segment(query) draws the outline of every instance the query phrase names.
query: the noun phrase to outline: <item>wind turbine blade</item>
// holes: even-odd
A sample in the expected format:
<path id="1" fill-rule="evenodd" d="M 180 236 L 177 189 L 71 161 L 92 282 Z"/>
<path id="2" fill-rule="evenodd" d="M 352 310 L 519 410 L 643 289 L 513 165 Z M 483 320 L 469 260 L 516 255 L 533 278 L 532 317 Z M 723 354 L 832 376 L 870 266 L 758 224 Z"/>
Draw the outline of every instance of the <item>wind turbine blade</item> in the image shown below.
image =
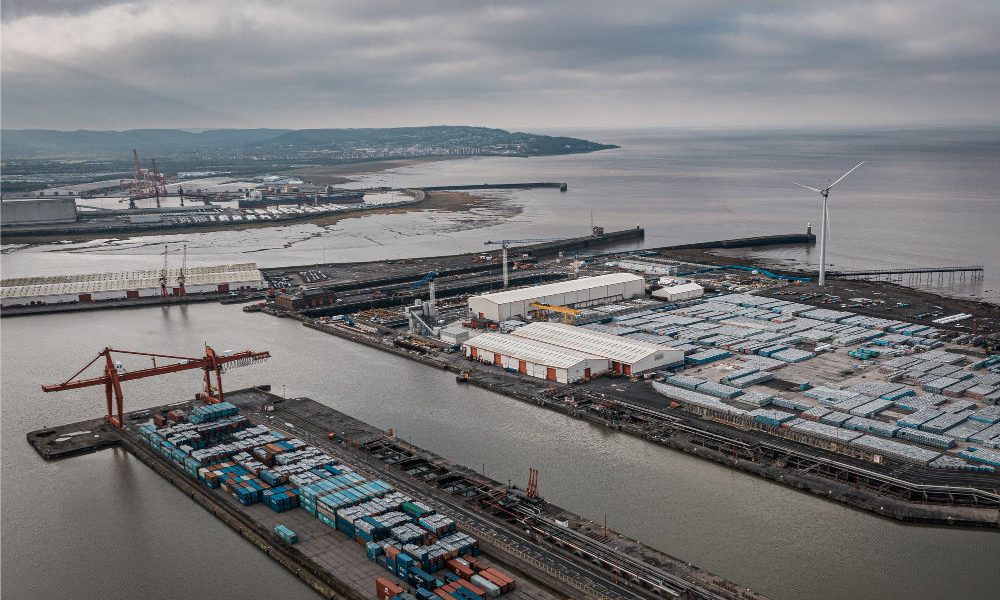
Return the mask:
<path id="1" fill-rule="evenodd" d="M 794 185 L 813 191 L 817 193 L 822 193 L 822 191 L 818 189 L 798 183 L 792 182 L 793 184 Z"/>
<path id="2" fill-rule="evenodd" d="M 865 161 L 863 161 L 848 171 L 844 174 L 838 179 L 826 187 L 827 190 L 831 189 L 834 186 L 843 180 L 854 171 L 865 163 Z"/>

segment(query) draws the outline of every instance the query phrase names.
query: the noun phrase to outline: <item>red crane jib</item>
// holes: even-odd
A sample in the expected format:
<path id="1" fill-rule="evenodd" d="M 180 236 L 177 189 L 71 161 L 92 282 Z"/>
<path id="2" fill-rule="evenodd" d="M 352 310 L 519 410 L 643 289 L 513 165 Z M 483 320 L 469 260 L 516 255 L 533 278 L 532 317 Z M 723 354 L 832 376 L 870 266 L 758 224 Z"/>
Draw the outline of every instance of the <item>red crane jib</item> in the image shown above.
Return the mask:
<path id="1" fill-rule="evenodd" d="M 211 347 L 205 346 L 205 356 L 197 358 L 106 348 L 99 353 L 94 359 L 67 380 L 61 383 L 41 386 L 44 392 L 57 392 L 101 385 L 105 386 L 107 409 L 106 421 L 121 429 L 124 423 L 122 382 L 200 368 L 205 371 L 205 389 L 201 396 L 206 403 L 216 403 L 224 400 L 221 382 L 222 366 L 236 362 L 238 367 L 266 360 L 271 355 L 266 351 L 259 352 L 247 350 L 226 355 L 218 355 Z M 153 360 L 154 367 L 120 373 L 112 357 L 112 353 L 147 356 Z M 76 379 L 81 373 L 101 359 L 104 358 L 104 372 L 102 376 L 83 379 Z M 156 358 L 174 359 L 185 362 L 156 366 Z M 217 385 L 213 388 L 211 375 L 214 371 Z M 112 405 L 113 398 L 115 402 L 116 412 Z"/>

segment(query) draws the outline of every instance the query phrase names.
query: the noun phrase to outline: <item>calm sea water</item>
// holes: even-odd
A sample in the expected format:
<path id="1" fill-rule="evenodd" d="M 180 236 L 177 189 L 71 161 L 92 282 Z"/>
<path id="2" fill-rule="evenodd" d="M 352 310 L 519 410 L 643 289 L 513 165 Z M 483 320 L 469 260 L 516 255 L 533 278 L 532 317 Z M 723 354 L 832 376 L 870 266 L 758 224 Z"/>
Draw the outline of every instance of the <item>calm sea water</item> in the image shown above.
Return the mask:
<path id="1" fill-rule="evenodd" d="M 326 228 L 305 224 L 235 232 L 158 236 L 23 248 L 5 246 L 4 276 L 159 266 L 163 244 L 187 244 L 191 263 L 250 260 L 266 266 L 481 251 L 486 240 L 502 238 L 553 238 L 587 234 L 592 219 L 610 230 L 644 225 L 648 247 L 735 237 L 804 231 L 807 224 L 820 222 L 820 199 L 790 183 L 796 181 L 816 187 L 865 159 L 867 163 L 831 193 L 831 245 L 827 256 L 833 268 L 932 266 L 978 264 L 988 266 L 985 280 L 939 291 L 1000 301 L 1000 128 L 981 130 L 927 129 L 868 132 L 689 132 L 579 131 L 574 135 L 620 144 L 623 148 L 590 154 L 523 159 L 489 157 L 429 163 L 361 176 L 355 186 L 409 186 L 487 182 L 566 181 L 570 191 L 536 190 L 499 192 L 504 204 L 464 213 L 433 212 L 351 218 Z M 818 259 L 814 248 L 768 250 L 764 256 L 815 266 Z"/>
<path id="2" fill-rule="evenodd" d="M 195 597 L 312 598 L 312 592 L 128 454 L 113 450 L 47 464 L 24 442 L 24 433 L 42 426 L 95 417 L 102 409 L 99 389 L 43 395 L 39 384 L 64 380 L 103 346 L 194 353 L 205 340 L 220 348 L 254 347 L 271 350 L 275 357 L 265 365 L 228 372 L 225 383 L 229 389 L 267 382 L 291 396 L 306 395 L 383 428 L 395 428 L 403 438 L 478 469 L 485 462 L 487 475 L 525 485 L 529 466 L 540 468 L 540 492 L 552 501 L 599 521 L 607 514 L 610 526 L 712 571 L 777 598 L 839 600 L 844 598 L 996 600 L 1000 588 L 1000 536 L 995 532 L 906 526 L 862 513 L 486 391 L 455 385 L 452 375 L 307 329 L 296 322 L 243 313 L 237 306 L 203 305 L 5 319 L 2 340 L 2 557 L 4 598 L 174 599 Z M 189 397 L 200 385 L 196 373 L 127 383 L 126 407 L 134 409 Z"/>
<path id="3" fill-rule="evenodd" d="M 993 600 L 1000 596 L 1000 537 L 991 532 L 912 527 L 885 521 L 484 391 L 457 386 L 448 374 L 308 330 L 293 322 L 243 314 L 237 306 L 197 305 L 5 319 L 2 323 L 0 374 L 3 598 L 178 598 L 195 596 L 313 598 L 312 592 L 129 455 L 115 450 L 48 464 L 37 457 L 23 439 L 30 429 L 98 416 L 102 405 L 95 389 L 48 396 L 38 386 L 66 378 L 104 346 L 194 354 L 205 340 L 220 348 L 253 347 L 271 350 L 276 358 L 262 366 L 226 374 L 229 389 L 265 382 L 292 395 L 308 395 L 467 465 L 485 465 L 490 476 L 525 483 L 529 466 L 541 469 L 540 492 L 555 502 L 599 521 L 606 512 L 611 526 L 719 574 L 778 598 L 953 598 Z M 548 190 L 504 193 L 502 205 L 463 214 L 430 212 L 349 219 L 325 230 L 308 224 L 252 231 L 156 237 L 30 247 L 4 246 L 3 276 L 156 267 L 163 242 L 186 243 L 191 264 L 250 259 L 266 265 L 440 254 L 481 249 L 484 239 L 576 235 L 589 229 L 590 218 L 611 229 L 644 224 L 649 246 L 799 230 L 818 217 L 818 202 L 787 186 L 789 179 L 815 183 L 864 159 L 872 161 L 839 188 L 833 205 L 833 262 L 839 266 L 974 263 L 997 266 L 999 132 L 939 131 L 838 134 L 685 134 L 576 131 L 585 137 L 622 143 L 623 149 L 588 155 L 531 159 L 476 159 L 427 164 L 366 176 L 359 184 L 417 185 L 490 181 L 566 180 L 571 190 L 564 194 Z M 179 375 L 127 384 L 129 409 L 190 397 L 199 384 L 195 375 Z M 954 292 L 996 297 L 996 272 L 979 285 Z M 784 251 L 781 258 L 809 261 L 810 254 Z"/>

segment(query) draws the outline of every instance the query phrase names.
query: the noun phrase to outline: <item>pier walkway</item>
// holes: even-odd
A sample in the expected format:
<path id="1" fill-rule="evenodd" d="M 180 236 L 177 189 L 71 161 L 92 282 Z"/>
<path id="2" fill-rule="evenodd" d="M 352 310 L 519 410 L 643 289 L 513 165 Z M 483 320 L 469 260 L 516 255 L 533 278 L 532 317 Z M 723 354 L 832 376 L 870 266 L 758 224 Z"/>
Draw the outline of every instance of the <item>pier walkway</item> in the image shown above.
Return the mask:
<path id="1" fill-rule="evenodd" d="M 942 284 L 947 276 L 948 282 L 954 282 L 957 276 L 961 281 L 967 278 L 976 279 L 982 279 L 984 274 L 984 266 L 980 265 L 970 266 L 916 267 L 892 269 L 879 269 L 836 271 L 828 271 L 827 275 L 832 278 L 845 279 L 870 279 L 902 282 L 905 275 L 909 283 L 933 283 L 935 279 Z"/>

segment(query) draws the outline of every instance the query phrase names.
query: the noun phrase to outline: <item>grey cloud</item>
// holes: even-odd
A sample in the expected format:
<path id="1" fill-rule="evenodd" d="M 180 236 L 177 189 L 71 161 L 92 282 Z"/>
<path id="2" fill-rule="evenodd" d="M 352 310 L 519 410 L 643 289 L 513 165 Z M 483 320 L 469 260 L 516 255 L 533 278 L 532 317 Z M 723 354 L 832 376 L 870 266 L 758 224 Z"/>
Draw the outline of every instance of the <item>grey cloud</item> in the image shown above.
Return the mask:
<path id="1" fill-rule="evenodd" d="M 0 17 L 4 21 L 39 15 L 79 14 L 96 8 L 113 4 L 122 4 L 129 0 L 5 0 L 0 11 Z"/>
<path id="2" fill-rule="evenodd" d="M 744 125 L 917 122 L 996 119 L 992 101 L 1000 90 L 1000 45 L 994 34 L 1000 24 L 1000 8 L 990 3 L 967 3 L 959 11 L 945 1 L 828 3 L 630 2 L 471 3 L 455 1 L 331 3 L 319 0 L 279 3 L 260 2 L 72 3 L 68 12 L 49 3 L 6 3 L 3 24 L 3 121 L 5 127 L 268 126 L 377 126 L 450 122 L 515 127 L 724 124 Z"/>

